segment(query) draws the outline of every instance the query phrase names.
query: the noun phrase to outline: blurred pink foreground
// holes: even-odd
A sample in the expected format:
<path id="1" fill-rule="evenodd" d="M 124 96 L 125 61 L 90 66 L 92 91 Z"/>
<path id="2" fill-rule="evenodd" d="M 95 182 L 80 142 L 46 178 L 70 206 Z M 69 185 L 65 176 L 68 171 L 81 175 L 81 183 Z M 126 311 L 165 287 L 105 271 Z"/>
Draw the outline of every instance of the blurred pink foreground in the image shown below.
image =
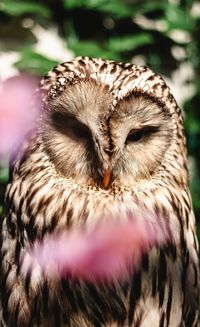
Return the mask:
<path id="1" fill-rule="evenodd" d="M 80 278 L 88 281 L 111 280 L 114 278 L 123 278 L 129 272 L 138 269 L 140 263 L 143 255 L 149 251 L 155 244 L 161 244 L 165 242 L 167 237 L 161 236 L 157 237 L 158 233 L 154 227 L 148 223 L 144 222 L 139 223 L 133 220 L 132 222 L 109 224 L 97 228 L 89 232 L 84 232 L 83 230 L 66 232 L 56 236 L 49 238 L 41 243 L 37 241 L 30 252 L 31 258 L 36 259 L 46 274 L 49 276 Z"/>
<path id="2" fill-rule="evenodd" d="M 18 146 L 23 140 L 28 132 L 33 129 L 37 118 L 39 114 L 39 102 L 36 103 L 34 97 L 34 93 L 36 85 L 36 79 L 31 77 L 19 76 L 21 77 L 16 77 L 9 80 L 0 85 L 0 157 L 8 156 L 15 153 Z"/>

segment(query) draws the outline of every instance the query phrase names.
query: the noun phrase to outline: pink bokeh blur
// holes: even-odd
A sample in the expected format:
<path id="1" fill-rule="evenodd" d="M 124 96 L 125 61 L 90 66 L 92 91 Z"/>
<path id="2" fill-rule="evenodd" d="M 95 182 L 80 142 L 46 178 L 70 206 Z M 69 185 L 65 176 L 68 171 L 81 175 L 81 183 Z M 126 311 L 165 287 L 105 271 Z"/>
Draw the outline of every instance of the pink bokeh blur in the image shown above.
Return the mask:
<path id="1" fill-rule="evenodd" d="M 134 220 L 124 223 L 109 223 L 103 226 L 99 226 L 89 232 L 83 230 L 66 232 L 56 236 L 53 236 L 42 242 L 36 242 L 29 253 L 32 259 L 36 259 L 44 272 L 52 277 L 65 277 L 80 278 L 84 280 L 97 282 L 101 280 L 111 281 L 109 280 L 124 278 L 128 273 L 133 272 L 139 268 L 142 257 L 156 244 L 162 244 L 167 241 L 167 236 L 159 233 L 159 240 L 158 237 L 158 232 L 154 226 L 149 223 Z"/>
<path id="2" fill-rule="evenodd" d="M 19 145 L 23 140 L 26 136 L 28 132 L 34 128 L 39 112 L 40 105 L 39 100 L 34 97 L 35 87 L 36 89 L 37 80 L 30 76 L 18 76 L 20 77 L 15 77 L 6 81 L 0 85 L 0 157 L 6 157 L 10 155 L 10 154 L 14 154 Z"/>

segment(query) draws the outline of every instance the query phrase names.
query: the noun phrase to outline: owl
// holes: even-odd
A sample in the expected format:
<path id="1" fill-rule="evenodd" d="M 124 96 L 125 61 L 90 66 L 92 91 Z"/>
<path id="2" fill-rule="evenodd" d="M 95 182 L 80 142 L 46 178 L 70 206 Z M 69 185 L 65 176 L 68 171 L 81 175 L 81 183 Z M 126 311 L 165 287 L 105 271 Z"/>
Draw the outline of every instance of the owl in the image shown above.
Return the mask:
<path id="1" fill-rule="evenodd" d="M 8 327 L 60 327 L 179 327 L 194 327 L 198 325 L 198 247 L 195 228 L 195 220 L 190 197 L 187 164 L 186 142 L 184 134 L 182 113 L 162 77 L 146 67 L 131 64 L 84 57 L 79 57 L 54 67 L 41 81 L 38 90 L 42 103 L 41 116 L 37 124 L 37 131 L 21 145 L 18 155 L 12 163 L 9 183 L 7 187 L 3 217 L 1 221 L 0 237 L 1 325 Z M 102 217 L 118 217 L 120 212 L 136 212 L 143 210 L 154 216 L 157 225 L 169 232 L 170 238 L 163 246 L 154 246 L 142 260 L 141 267 L 124 281 L 115 280 L 98 284 L 81 280 L 63 279 L 51 279 L 40 272 L 34 264 L 30 265 L 27 258 L 22 254 L 38 240 L 45 240 L 48 236 L 63 230 L 71 230 L 83 226 L 88 229 L 97 224 Z"/>

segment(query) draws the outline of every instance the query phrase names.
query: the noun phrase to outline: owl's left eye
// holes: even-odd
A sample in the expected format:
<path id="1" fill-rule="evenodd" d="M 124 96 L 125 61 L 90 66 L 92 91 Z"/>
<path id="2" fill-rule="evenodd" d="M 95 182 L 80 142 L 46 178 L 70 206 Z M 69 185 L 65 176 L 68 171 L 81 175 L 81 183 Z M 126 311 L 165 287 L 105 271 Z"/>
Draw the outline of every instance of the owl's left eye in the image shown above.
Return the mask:
<path id="1" fill-rule="evenodd" d="M 157 126 L 150 126 L 137 130 L 131 130 L 128 135 L 126 141 L 127 142 L 137 142 L 141 140 L 145 137 L 147 137 L 156 132 L 160 128 Z"/>
<path id="2" fill-rule="evenodd" d="M 135 142 L 139 141 L 144 135 L 144 131 L 142 130 L 138 130 L 140 131 L 131 131 L 128 135 L 126 141 L 130 141 Z"/>

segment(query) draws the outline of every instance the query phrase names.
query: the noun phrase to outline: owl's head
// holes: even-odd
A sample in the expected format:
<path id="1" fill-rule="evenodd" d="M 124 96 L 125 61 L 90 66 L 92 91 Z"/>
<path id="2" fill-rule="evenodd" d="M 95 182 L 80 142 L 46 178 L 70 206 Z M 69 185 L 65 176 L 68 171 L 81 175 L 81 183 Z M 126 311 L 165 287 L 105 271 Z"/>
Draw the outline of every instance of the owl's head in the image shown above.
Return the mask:
<path id="1" fill-rule="evenodd" d="M 57 172 L 67 179 L 72 179 L 77 183 L 87 185 L 91 187 L 100 187 L 110 190 L 114 187 L 132 187 L 140 185 L 144 180 L 149 181 L 153 179 L 170 178 L 180 182 L 187 181 L 187 174 L 185 168 L 185 143 L 183 133 L 181 112 L 163 79 L 146 67 L 87 58 L 77 58 L 70 62 L 65 63 L 54 68 L 41 82 L 41 89 L 43 97 L 44 109 L 41 132 L 44 148 Z"/>

